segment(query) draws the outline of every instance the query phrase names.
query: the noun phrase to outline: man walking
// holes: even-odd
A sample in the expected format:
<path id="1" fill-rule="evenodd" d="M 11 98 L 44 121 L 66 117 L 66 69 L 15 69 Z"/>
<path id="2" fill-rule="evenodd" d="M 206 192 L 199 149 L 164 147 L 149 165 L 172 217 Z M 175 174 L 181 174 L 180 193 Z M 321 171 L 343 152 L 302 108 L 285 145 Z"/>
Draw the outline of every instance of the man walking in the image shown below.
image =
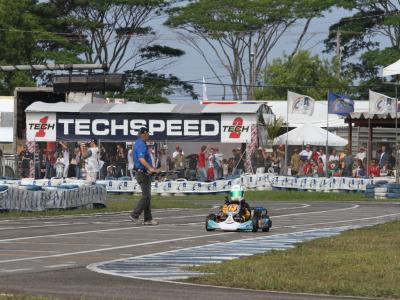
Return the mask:
<path id="1" fill-rule="evenodd" d="M 137 181 L 141 188 L 142 193 L 142 197 L 133 211 L 130 216 L 131 219 L 134 224 L 139 224 L 139 217 L 142 212 L 144 212 L 144 220 L 143 225 L 158 225 L 158 222 L 152 219 L 151 208 L 151 173 L 157 173 L 160 171 L 152 166 L 152 162 L 148 148 L 145 142 L 149 140 L 149 130 L 145 127 L 141 127 L 139 131 L 139 137 L 136 141 L 133 147 L 133 154 L 134 168 L 136 173 L 135 177 Z"/>

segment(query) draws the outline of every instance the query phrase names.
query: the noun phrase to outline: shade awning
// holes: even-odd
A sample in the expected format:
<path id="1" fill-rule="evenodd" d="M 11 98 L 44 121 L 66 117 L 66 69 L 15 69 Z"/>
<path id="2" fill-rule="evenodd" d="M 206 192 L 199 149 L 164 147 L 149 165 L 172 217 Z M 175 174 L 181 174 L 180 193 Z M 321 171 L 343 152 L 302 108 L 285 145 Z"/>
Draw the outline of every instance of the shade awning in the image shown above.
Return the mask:
<path id="1" fill-rule="evenodd" d="M 384 68 L 383 67 L 382 77 L 391 76 L 400 74 L 400 60 L 399 60 L 394 63 Z"/>
<path id="2" fill-rule="evenodd" d="M 286 139 L 288 139 L 288 145 L 299 145 L 308 144 L 318 146 L 325 146 L 328 137 L 328 146 L 335 146 L 340 147 L 344 146 L 348 144 L 348 140 L 347 140 L 336 135 L 319 127 L 309 124 L 304 125 L 296 128 L 288 132 L 288 134 L 283 134 L 275 139 L 274 144 L 286 144 Z"/>

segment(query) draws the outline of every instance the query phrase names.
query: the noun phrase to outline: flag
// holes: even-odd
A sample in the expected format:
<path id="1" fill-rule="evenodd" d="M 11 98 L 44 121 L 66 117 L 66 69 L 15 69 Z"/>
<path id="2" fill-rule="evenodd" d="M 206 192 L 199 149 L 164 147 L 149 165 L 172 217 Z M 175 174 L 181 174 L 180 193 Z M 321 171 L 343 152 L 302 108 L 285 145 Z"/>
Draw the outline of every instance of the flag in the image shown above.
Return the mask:
<path id="1" fill-rule="evenodd" d="M 377 114 L 396 113 L 396 99 L 387 96 L 379 93 L 374 92 L 370 90 L 369 91 L 369 112 L 375 114 Z"/>
<path id="2" fill-rule="evenodd" d="M 306 114 L 311 116 L 313 114 L 314 110 L 314 106 L 315 100 L 309 96 L 303 95 L 288 91 L 288 112 L 294 114 Z"/>
<path id="3" fill-rule="evenodd" d="M 354 112 L 354 101 L 352 100 L 347 96 L 339 94 L 334 93 L 329 91 L 328 94 L 328 114 L 335 114 L 345 116 L 347 116 L 349 113 Z"/>
<path id="4" fill-rule="evenodd" d="M 205 79 L 203 75 L 203 80 L 202 89 L 203 95 L 202 100 L 204 101 L 208 101 L 207 93 L 207 89 Z"/>

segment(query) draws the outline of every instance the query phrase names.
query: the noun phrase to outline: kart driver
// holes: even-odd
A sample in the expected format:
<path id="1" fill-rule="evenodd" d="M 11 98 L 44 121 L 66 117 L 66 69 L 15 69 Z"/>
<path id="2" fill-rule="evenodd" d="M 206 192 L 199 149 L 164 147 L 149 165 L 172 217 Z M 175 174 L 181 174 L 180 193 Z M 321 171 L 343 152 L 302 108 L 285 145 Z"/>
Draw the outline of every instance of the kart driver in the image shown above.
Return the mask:
<path id="1" fill-rule="evenodd" d="M 235 185 L 231 188 L 230 195 L 226 200 L 224 205 L 222 209 L 222 213 L 225 217 L 226 216 L 228 212 L 228 206 L 231 204 L 239 204 L 240 206 L 240 210 L 239 214 L 244 222 L 250 219 L 251 213 L 250 207 L 248 203 L 245 201 L 244 196 L 244 190 L 242 186 L 240 185 Z"/>

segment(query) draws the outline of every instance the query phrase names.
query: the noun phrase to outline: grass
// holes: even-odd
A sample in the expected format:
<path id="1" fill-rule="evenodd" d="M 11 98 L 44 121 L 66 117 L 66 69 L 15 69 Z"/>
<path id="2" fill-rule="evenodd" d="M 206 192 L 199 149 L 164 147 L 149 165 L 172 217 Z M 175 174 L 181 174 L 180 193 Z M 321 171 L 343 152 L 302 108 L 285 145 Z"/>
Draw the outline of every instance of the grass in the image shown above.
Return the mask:
<path id="1" fill-rule="evenodd" d="M 0 293 L 0 300 L 60 300 L 63 298 L 49 297 L 36 296 L 26 295 L 17 295 L 6 293 Z"/>
<path id="2" fill-rule="evenodd" d="M 272 191 L 250 191 L 246 192 L 246 198 L 250 203 L 254 201 L 262 202 L 277 201 L 371 201 L 364 197 L 364 193 L 335 193 L 313 192 L 283 191 L 285 190 L 274 190 Z M 109 195 L 106 208 L 98 209 L 80 209 L 52 210 L 41 212 L 21 212 L 13 211 L 0 213 L 0 218 L 17 217 L 33 217 L 63 215 L 71 215 L 110 212 L 115 212 L 128 211 L 132 209 L 140 198 L 140 195 L 121 194 L 119 195 Z M 223 203 L 225 195 L 221 193 L 219 194 L 212 194 L 204 195 L 198 194 L 179 196 L 159 196 L 157 195 L 152 197 L 152 209 L 178 208 L 202 208 L 209 207 L 216 203 Z M 387 202 L 399 201 L 398 200 L 384 200 Z"/>
<path id="3" fill-rule="evenodd" d="M 347 231 L 338 236 L 329 238 L 323 238 L 299 244 L 294 248 L 286 251 L 272 251 L 267 253 L 246 258 L 242 258 L 221 264 L 207 265 L 193 268 L 194 270 L 213 274 L 202 277 L 189 279 L 190 282 L 240 288 L 297 292 L 306 293 L 374 297 L 400 298 L 400 220 L 368 228 Z"/>

